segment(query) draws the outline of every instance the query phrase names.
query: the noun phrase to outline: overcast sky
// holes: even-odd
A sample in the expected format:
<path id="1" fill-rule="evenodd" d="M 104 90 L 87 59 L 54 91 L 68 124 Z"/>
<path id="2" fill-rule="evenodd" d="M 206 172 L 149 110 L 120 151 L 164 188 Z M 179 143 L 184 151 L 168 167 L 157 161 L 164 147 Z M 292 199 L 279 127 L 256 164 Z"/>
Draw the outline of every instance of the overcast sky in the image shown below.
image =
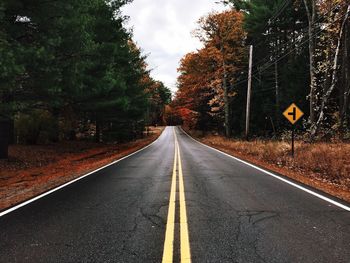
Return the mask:
<path id="1" fill-rule="evenodd" d="M 134 39 L 138 45 L 142 48 L 144 54 L 148 54 L 147 62 L 152 70 L 152 76 L 157 80 L 163 81 L 172 91 L 176 91 L 176 86 L 177 70 L 180 60 L 184 55 L 201 47 L 200 42 L 190 34 L 197 26 L 198 19 L 212 11 L 219 11 L 224 9 L 223 4 L 216 4 L 214 0 L 135 0 L 131 3 L 123 8 L 123 14 L 131 17 L 126 27 L 133 28 Z"/>

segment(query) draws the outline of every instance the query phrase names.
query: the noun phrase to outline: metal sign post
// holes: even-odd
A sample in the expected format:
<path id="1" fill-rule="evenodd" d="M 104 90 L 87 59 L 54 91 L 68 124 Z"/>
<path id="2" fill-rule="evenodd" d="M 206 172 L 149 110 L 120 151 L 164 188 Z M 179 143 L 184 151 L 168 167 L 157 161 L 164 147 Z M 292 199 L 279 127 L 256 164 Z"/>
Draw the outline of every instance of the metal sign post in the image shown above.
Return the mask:
<path id="1" fill-rule="evenodd" d="M 283 114 L 292 125 L 292 156 L 294 159 L 295 147 L 295 125 L 297 122 L 304 114 L 299 108 L 298 106 L 293 103 L 285 110 Z"/>
<path id="2" fill-rule="evenodd" d="M 292 131 L 292 156 L 294 159 L 294 152 L 295 152 L 294 148 L 294 144 L 295 132 L 295 127 L 293 124 Z"/>

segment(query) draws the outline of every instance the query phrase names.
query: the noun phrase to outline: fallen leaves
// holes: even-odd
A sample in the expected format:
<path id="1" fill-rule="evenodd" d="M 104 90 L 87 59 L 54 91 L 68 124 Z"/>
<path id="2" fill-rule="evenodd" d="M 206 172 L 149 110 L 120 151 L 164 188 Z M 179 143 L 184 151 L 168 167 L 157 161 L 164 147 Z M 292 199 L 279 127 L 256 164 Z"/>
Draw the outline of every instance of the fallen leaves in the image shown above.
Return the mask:
<path id="1" fill-rule="evenodd" d="M 91 171 L 103 166 L 131 153 L 147 145 L 156 139 L 161 133 L 163 129 L 162 127 L 152 128 L 149 136 L 129 143 L 121 144 L 100 144 L 89 142 L 63 142 L 55 144 L 30 146 L 22 145 L 10 146 L 10 157 L 8 161 L 4 160 L 0 160 L 0 210 L 7 208 L 69 181 Z"/>

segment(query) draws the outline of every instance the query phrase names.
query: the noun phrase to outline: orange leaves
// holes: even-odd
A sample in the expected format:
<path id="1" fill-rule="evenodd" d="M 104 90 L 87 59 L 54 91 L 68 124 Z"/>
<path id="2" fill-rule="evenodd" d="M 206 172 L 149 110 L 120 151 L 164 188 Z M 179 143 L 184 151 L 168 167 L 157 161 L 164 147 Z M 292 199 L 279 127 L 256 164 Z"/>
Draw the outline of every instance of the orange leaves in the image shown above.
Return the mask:
<path id="1" fill-rule="evenodd" d="M 199 22 L 199 29 L 195 31 L 195 36 L 199 38 L 204 44 L 204 48 L 195 53 L 190 53 L 181 61 L 181 65 L 179 70 L 181 74 L 184 68 L 183 65 L 192 60 L 195 67 L 194 71 L 201 76 L 199 77 L 202 81 L 206 81 L 207 86 L 213 88 L 219 92 L 222 88 L 224 71 L 227 71 L 227 80 L 230 85 L 234 85 L 236 74 L 242 66 L 242 61 L 245 56 L 246 50 L 244 45 L 246 34 L 243 28 L 243 14 L 234 10 L 229 10 L 221 13 L 212 13 L 207 16 L 200 19 Z"/>
<path id="2" fill-rule="evenodd" d="M 189 109 L 194 110 L 196 109 L 198 104 L 209 91 L 213 77 L 213 72 L 215 72 L 211 69 L 216 67 L 216 63 L 215 59 L 211 56 L 207 54 L 205 48 L 195 53 L 189 53 L 181 60 L 181 64 L 178 70 L 180 73 L 178 80 L 178 87 L 179 89 L 176 95 L 176 99 L 180 102 L 181 106 L 186 107 Z"/>
<path id="3" fill-rule="evenodd" d="M 239 52 L 239 48 L 243 47 L 246 35 L 242 26 L 243 22 L 243 14 L 234 10 L 228 10 L 221 13 L 212 13 L 207 16 L 200 19 L 199 22 L 199 29 L 195 31 L 195 36 L 199 38 L 206 46 L 211 46 L 216 48 L 219 50 L 223 49 L 222 52 L 229 56 L 232 52 L 237 53 Z"/>
<path id="4" fill-rule="evenodd" d="M 187 128 L 191 129 L 195 128 L 196 125 L 198 120 L 198 112 L 193 111 L 187 108 L 179 108 L 178 111 L 183 121 L 183 122 Z"/>
<path id="5" fill-rule="evenodd" d="M 242 66 L 242 62 L 245 55 L 245 50 L 244 43 L 246 36 L 243 27 L 243 14 L 233 10 L 229 10 L 221 13 L 212 13 L 200 19 L 198 23 L 200 28 L 193 33 L 203 42 L 204 47 L 196 52 L 189 53 L 182 58 L 178 71 L 180 75 L 178 78 L 178 89 L 175 102 L 179 111 L 185 122 L 197 123 L 198 119 L 206 115 L 220 115 L 223 109 L 224 83 L 230 87 L 234 87 L 235 81 Z M 234 90 L 228 90 L 229 97 L 237 95 Z"/>

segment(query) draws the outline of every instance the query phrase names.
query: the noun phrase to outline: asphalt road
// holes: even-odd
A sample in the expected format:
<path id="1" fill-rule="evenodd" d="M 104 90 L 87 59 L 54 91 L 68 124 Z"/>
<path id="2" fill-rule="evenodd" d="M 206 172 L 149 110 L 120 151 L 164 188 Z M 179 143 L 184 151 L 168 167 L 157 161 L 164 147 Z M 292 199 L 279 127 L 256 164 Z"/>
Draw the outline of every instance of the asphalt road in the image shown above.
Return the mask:
<path id="1" fill-rule="evenodd" d="M 169 259 L 174 262 L 204 262 L 350 262 L 350 212 L 310 194 L 247 165 L 197 143 L 177 128 L 168 127 L 157 141 L 146 149 L 134 155 L 19 209 L 0 217 L 0 262 L 161 262 Z"/>

